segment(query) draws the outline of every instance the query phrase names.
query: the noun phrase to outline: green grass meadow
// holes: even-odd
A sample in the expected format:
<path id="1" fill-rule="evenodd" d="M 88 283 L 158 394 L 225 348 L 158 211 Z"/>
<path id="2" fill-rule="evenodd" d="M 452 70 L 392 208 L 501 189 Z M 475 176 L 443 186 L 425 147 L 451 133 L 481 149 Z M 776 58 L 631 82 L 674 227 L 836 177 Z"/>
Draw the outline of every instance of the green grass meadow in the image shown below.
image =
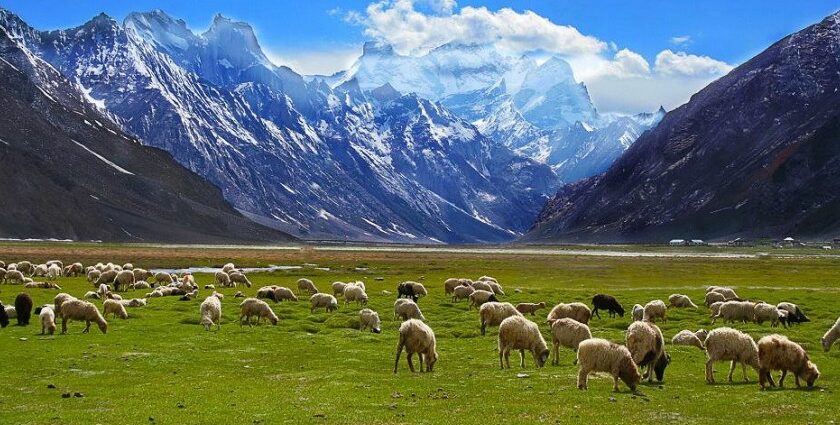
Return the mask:
<path id="1" fill-rule="evenodd" d="M 840 346 L 824 354 L 818 340 L 840 315 L 840 259 L 810 257 L 749 259 L 593 257 L 521 255 L 429 254 L 340 254 L 299 252 L 275 258 L 222 257 L 213 252 L 187 257 L 146 253 L 133 260 L 115 246 L 111 257 L 96 253 L 48 253 L 27 259 L 42 261 L 57 257 L 67 262 L 82 257 L 86 265 L 98 261 L 133 261 L 136 267 L 220 265 L 231 258 L 241 267 L 269 264 L 318 265 L 290 271 L 248 274 L 255 287 L 241 290 L 252 296 L 259 286 L 273 284 L 295 288 L 296 279 L 308 276 L 325 293 L 332 281 L 364 280 L 370 300 L 369 307 L 378 311 L 383 322 L 381 334 L 357 331 L 359 306 L 340 303 L 339 312 L 310 314 L 308 300 L 272 305 L 280 320 L 279 325 L 238 326 L 238 300 L 231 295 L 238 289 L 224 288 L 222 330 L 205 331 L 199 324 L 199 304 L 211 291 L 201 290 L 198 299 L 184 303 L 175 297 L 151 298 L 146 307 L 129 309 L 129 320 L 109 319 L 109 331 L 104 335 L 93 325 L 90 334 L 81 334 L 84 323 L 70 323 L 68 335 L 42 336 L 37 316 L 28 327 L 11 326 L 0 330 L 0 424 L 115 424 L 440 423 L 734 423 L 835 423 L 840 395 Z M 712 328 L 707 308 L 668 310 L 669 321 L 661 325 L 672 360 L 662 384 L 641 386 L 646 397 L 633 396 L 625 386 L 620 393 L 611 393 L 612 379 L 606 376 L 591 376 L 588 391 L 577 390 L 573 351 L 561 350 L 561 365 L 536 369 L 529 354 L 524 371 L 518 367 L 518 354 L 512 353 L 512 370 L 499 369 L 495 327 L 480 337 L 477 311 L 468 309 L 465 301 L 454 304 L 443 294 L 443 281 L 449 277 L 476 277 L 486 274 L 496 277 L 508 293 L 500 300 L 515 303 L 544 301 L 550 306 L 534 318 L 550 345 L 550 335 L 544 317 L 557 302 L 589 301 L 596 292 L 614 294 L 628 310 L 632 305 L 682 292 L 701 305 L 705 285 L 733 285 L 741 297 L 770 302 L 790 301 L 800 304 L 813 321 L 791 329 L 745 324 L 734 325 L 757 338 L 777 331 L 804 345 L 823 374 L 814 391 L 796 390 L 790 378 L 786 389 L 760 392 L 755 371 L 748 371 L 752 382 L 742 383 L 737 369 L 735 385 L 726 383 L 727 363 L 716 364 L 716 386 L 704 383 L 704 353 L 694 347 L 672 346 L 669 339 L 681 329 Z M 431 293 L 418 303 L 436 334 L 440 358 L 433 373 L 409 373 L 403 354 L 397 375 L 392 372 L 399 323 L 392 316 L 397 283 L 404 280 L 421 280 Z M 621 342 L 630 317 L 610 319 L 605 313 L 589 322 L 594 336 Z M 82 278 L 60 278 L 63 291 L 79 297 L 93 287 Z M 37 305 L 52 302 L 57 290 L 27 289 Z M 0 284 L 0 300 L 9 305 L 22 286 Z M 19 260 L 12 248 L 0 249 L 0 260 Z M 196 275 L 199 285 L 212 283 L 212 275 Z M 147 291 L 129 291 L 124 298 L 139 297 Z M 82 392 L 83 397 L 61 398 L 66 393 Z"/>

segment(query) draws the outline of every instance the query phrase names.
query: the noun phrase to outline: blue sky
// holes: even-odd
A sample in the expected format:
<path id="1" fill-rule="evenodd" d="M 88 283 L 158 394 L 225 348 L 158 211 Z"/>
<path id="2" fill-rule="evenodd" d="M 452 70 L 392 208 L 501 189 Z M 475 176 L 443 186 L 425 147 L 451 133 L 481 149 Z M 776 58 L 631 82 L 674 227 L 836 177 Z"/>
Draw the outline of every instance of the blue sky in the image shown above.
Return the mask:
<path id="1" fill-rule="evenodd" d="M 516 52 L 533 48 L 568 57 L 577 77 L 587 83 L 599 108 L 606 111 L 625 111 L 650 108 L 659 103 L 672 107 L 684 101 L 691 93 L 786 35 L 817 21 L 840 8 L 836 1 L 811 0 L 802 2 L 742 0 L 667 1 L 571 0 L 518 1 L 388 0 L 378 2 L 333 0 L 279 1 L 187 1 L 135 0 L 131 2 L 87 0 L 61 1 L 5 0 L 2 5 L 39 29 L 55 29 L 79 25 L 102 11 L 120 20 L 129 12 L 162 9 L 171 15 L 185 20 L 190 28 L 199 32 L 208 26 L 214 14 L 220 13 L 252 24 L 264 48 L 275 61 L 288 65 L 302 73 L 329 73 L 348 66 L 359 53 L 364 39 L 379 38 L 394 43 L 400 52 L 418 54 L 445 41 L 499 40 L 498 45 Z M 646 94 L 646 101 L 633 101 L 640 94 Z"/>

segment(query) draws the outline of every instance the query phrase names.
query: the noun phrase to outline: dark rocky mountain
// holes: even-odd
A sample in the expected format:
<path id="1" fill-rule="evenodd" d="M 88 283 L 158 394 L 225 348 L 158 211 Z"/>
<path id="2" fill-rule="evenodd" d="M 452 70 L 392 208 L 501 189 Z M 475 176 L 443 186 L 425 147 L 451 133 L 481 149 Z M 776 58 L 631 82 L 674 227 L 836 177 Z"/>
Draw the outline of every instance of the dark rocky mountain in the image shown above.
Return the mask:
<path id="1" fill-rule="evenodd" d="M 291 240 L 290 236 L 251 222 L 227 204 L 218 188 L 181 166 L 166 151 L 144 146 L 122 132 L 120 128 L 88 102 L 75 85 L 17 41 L 10 38 L 5 29 L 0 26 L 0 104 L 4 105 L 0 119 L 0 195 L 3 213 L 0 217 L 0 238 L 43 238 L 140 242 L 273 242 Z"/>
<path id="2" fill-rule="evenodd" d="M 546 206 L 532 230 L 522 240 L 529 241 L 661 241 L 673 238 L 783 237 L 790 235 L 808 238 L 835 236 L 840 230 L 840 14 L 835 14 L 812 26 L 784 38 L 693 96 L 688 103 L 668 113 L 657 127 L 641 136 L 605 174 L 562 188 Z"/>

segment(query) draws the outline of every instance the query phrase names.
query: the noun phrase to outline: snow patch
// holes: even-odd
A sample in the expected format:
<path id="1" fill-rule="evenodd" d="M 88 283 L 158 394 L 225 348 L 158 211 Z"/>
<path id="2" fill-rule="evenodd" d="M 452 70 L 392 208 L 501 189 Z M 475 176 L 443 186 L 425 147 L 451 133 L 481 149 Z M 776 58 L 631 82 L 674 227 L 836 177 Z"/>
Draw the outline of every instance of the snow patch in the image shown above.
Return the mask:
<path id="1" fill-rule="evenodd" d="M 87 147 L 76 140 L 70 139 L 70 140 L 90 153 L 98 158 L 102 161 L 116 170 L 124 174 L 131 175 L 135 174 L 121 167 L 105 158 Z"/>

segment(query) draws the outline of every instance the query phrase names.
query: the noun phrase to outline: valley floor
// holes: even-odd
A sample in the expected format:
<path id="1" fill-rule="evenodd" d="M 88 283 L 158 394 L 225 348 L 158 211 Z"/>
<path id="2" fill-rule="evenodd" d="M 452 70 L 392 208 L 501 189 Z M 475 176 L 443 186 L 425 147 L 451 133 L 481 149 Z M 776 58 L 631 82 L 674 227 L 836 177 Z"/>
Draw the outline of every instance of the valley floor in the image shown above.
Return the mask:
<path id="1" fill-rule="evenodd" d="M 197 301 L 182 302 L 173 297 L 150 299 L 147 307 L 129 309 L 129 320 L 109 319 L 109 333 L 80 334 L 84 324 L 71 322 L 68 335 L 41 336 L 37 316 L 28 327 L 10 326 L 0 332 L 0 423 L 19 424 L 68 423 L 184 424 L 219 423 L 635 423 L 672 421 L 682 423 L 831 423 L 836 420 L 837 387 L 840 383 L 840 346 L 824 354 L 818 340 L 840 315 L 840 259 L 829 255 L 755 256 L 755 250 L 731 251 L 745 256 L 618 256 L 581 254 L 557 255 L 527 251 L 427 250 L 228 247 L 178 247 L 32 243 L 0 244 L 0 259 L 7 261 L 26 259 L 125 263 L 150 269 L 221 265 L 229 261 L 246 268 L 273 265 L 301 266 L 281 271 L 248 274 L 255 287 L 243 290 L 250 296 L 262 285 L 275 284 L 294 288 L 296 279 L 309 276 L 325 292 L 332 281 L 364 280 L 372 307 L 383 319 L 382 334 L 357 331 L 359 306 L 342 304 L 336 314 L 310 313 L 308 301 L 272 305 L 281 320 L 277 326 L 240 327 L 237 323 L 239 300 L 232 297 L 235 289 L 224 289 L 222 330 L 206 332 L 199 324 L 198 304 L 210 291 L 202 289 Z M 812 321 L 788 330 L 750 324 L 734 325 L 758 338 L 777 331 L 804 345 L 823 374 L 813 392 L 793 389 L 760 392 L 755 371 L 749 371 L 750 383 L 725 384 L 726 363 L 716 364 L 718 385 L 704 384 L 704 353 L 696 348 L 670 345 L 670 337 L 682 329 L 712 328 L 707 309 L 668 311 L 669 321 L 662 325 L 673 360 L 662 384 L 641 386 L 646 397 L 611 392 L 611 378 L 591 377 L 588 391 L 577 390 L 573 351 L 561 350 L 561 365 L 535 369 L 529 355 L 524 369 L 499 370 L 495 328 L 481 337 L 476 310 L 468 311 L 466 302 L 454 303 L 443 294 L 443 281 L 449 277 L 476 277 L 487 274 L 496 277 L 508 292 L 502 302 L 589 302 L 597 292 L 613 294 L 627 307 L 677 293 L 685 293 L 701 305 L 705 285 L 732 285 L 742 297 L 770 302 L 789 301 L 801 304 Z M 399 323 L 392 316 L 396 285 L 403 280 L 421 280 L 431 293 L 418 303 L 437 336 L 440 358 L 432 374 L 410 374 L 403 357 L 396 376 L 392 370 Z M 621 342 L 630 317 L 610 319 L 604 314 L 590 323 L 593 335 Z M 82 278 L 61 278 L 62 291 L 79 296 L 93 287 Z M 27 289 L 37 305 L 53 301 L 56 290 Z M 22 286 L 0 284 L 0 300 L 9 305 Z M 547 309 L 534 318 L 550 342 L 544 319 Z M 212 274 L 197 274 L 199 285 L 212 283 Z M 84 397 L 61 398 L 64 392 L 81 392 Z M 592 251 L 591 247 L 567 247 L 571 251 Z M 135 291 L 126 297 L 140 297 L 144 291 Z M 672 251 L 639 249 L 643 253 Z M 701 253 L 707 250 L 675 251 Z"/>

